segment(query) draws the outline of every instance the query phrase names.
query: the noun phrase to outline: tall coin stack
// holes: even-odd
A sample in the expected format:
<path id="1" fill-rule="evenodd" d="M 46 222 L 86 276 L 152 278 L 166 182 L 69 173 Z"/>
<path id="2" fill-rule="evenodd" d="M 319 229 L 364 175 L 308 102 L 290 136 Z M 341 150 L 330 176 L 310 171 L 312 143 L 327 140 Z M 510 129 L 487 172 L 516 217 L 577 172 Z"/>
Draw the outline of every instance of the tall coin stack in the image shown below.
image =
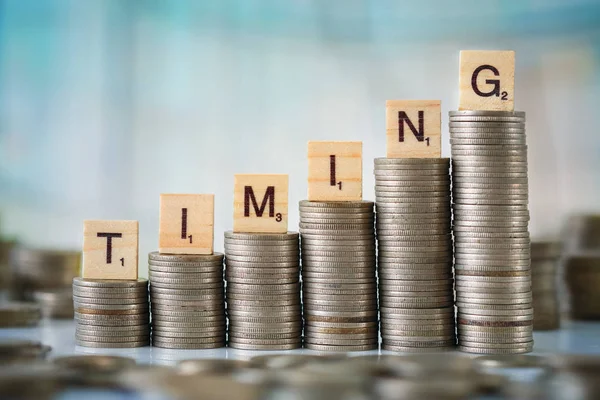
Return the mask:
<path id="1" fill-rule="evenodd" d="M 376 158 L 375 163 L 376 221 L 378 248 L 379 298 L 381 318 L 382 349 L 396 351 L 416 351 L 452 348 L 455 344 L 454 305 L 452 271 L 452 251 L 449 158 Z"/>
<path id="2" fill-rule="evenodd" d="M 450 128 L 452 159 L 453 197 L 453 229 L 455 241 L 455 259 L 456 291 L 459 349 L 466 352 L 492 354 L 507 353 L 523 353 L 531 351 L 533 346 L 533 315 L 530 264 L 527 151 L 524 112 L 490 111 L 450 111 Z"/>
<path id="3" fill-rule="evenodd" d="M 305 201 L 300 201 L 300 222 L 304 313 L 305 327 L 305 347 L 315 350 L 326 351 L 363 351 L 377 349 L 379 344 L 378 331 L 375 243 L 373 202 L 365 201 L 331 202 Z"/>
<path id="4" fill-rule="evenodd" d="M 302 329 L 300 287 L 300 267 L 298 233 L 293 232 L 281 233 L 240 233 L 228 231 L 225 235 L 226 292 L 227 314 L 229 319 L 228 346 L 236 349 L 251 350 L 288 350 L 302 347 Z"/>
<path id="5" fill-rule="evenodd" d="M 534 316 L 534 330 L 552 330 L 560 328 L 560 316 L 558 299 L 557 276 L 561 253 L 561 244 L 557 242 L 531 242 L 531 263 L 532 285 Z"/>
<path id="6" fill-rule="evenodd" d="M 223 264 L 224 255 L 220 253 L 207 255 L 165 254 L 157 252 L 151 252 L 148 257 L 150 285 L 150 296 L 152 316 L 152 345 L 155 347 L 177 349 L 207 349 L 224 347 L 226 338 L 226 324 L 224 300 Z"/>
<path id="7" fill-rule="evenodd" d="M 76 342 L 78 346 L 102 348 L 128 348 L 148 346 L 150 342 L 149 307 L 148 300 L 148 283 L 147 279 L 129 280 L 102 280 L 88 279 L 76 277 L 73 281 L 73 293 L 76 327 Z"/>

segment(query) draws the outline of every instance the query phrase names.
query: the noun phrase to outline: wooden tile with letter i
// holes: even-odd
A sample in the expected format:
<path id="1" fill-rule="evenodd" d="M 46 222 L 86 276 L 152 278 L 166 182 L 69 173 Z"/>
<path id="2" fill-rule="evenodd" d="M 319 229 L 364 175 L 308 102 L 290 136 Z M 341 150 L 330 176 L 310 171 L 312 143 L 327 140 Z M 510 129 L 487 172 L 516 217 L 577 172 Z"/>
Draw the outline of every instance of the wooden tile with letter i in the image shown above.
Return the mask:
<path id="1" fill-rule="evenodd" d="M 387 158 L 441 158 L 441 101 L 437 100 L 387 100 L 386 105 L 386 118 Z"/>
<path id="2" fill-rule="evenodd" d="M 277 233 L 286 233 L 288 228 L 288 175 L 282 174 L 236 174 L 234 184 L 234 217 L 233 228 L 234 232 Z"/>
<path id="3" fill-rule="evenodd" d="M 138 248 L 139 228 L 138 221 L 116 220 L 85 220 L 84 225 L 83 258 L 82 278 L 91 279 L 135 280 L 138 278 Z"/>
<path id="4" fill-rule="evenodd" d="M 514 90 L 515 56 L 514 51 L 460 51 L 459 83 L 459 110 L 514 111 Z"/>
<path id="5" fill-rule="evenodd" d="M 308 201 L 353 201 L 362 200 L 362 142 L 324 141 L 309 141 L 308 146 Z"/>
<path id="6" fill-rule="evenodd" d="M 160 194 L 160 203 L 159 242 L 159 252 L 171 254 L 212 254 L 214 237 L 214 194 Z"/>

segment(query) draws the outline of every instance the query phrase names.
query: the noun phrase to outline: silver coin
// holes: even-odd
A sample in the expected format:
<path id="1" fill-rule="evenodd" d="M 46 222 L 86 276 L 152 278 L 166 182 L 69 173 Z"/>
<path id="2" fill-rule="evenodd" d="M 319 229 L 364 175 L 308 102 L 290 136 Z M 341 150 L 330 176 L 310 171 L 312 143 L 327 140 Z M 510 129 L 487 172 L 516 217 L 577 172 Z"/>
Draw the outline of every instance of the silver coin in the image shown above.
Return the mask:
<path id="1" fill-rule="evenodd" d="M 396 166 L 404 165 L 415 165 L 419 166 L 432 165 L 445 165 L 449 164 L 449 158 L 380 158 L 374 158 L 374 165 L 398 165 Z"/>
<path id="2" fill-rule="evenodd" d="M 418 178 L 426 180 L 430 178 L 444 177 L 448 175 L 448 168 L 438 169 L 381 169 L 376 167 L 372 173 L 376 176 L 391 176 L 410 177 L 414 179 Z"/>
<path id="3" fill-rule="evenodd" d="M 160 340 L 154 340 L 153 338 L 152 347 L 171 349 L 193 349 L 197 350 L 202 349 L 213 349 L 225 347 L 225 340 L 220 342 L 204 343 L 201 344 L 197 343 L 180 343 L 164 342 Z"/>
<path id="4" fill-rule="evenodd" d="M 138 341 L 126 342 L 115 342 L 111 343 L 105 342 L 99 342 L 87 341 L 76 339 L 76 346 L 95 348 L 130 348 L 145 347 L 150 345 L 150 340 L 146 339 Z"/>
<path id="5" fill-rule="evenodd" d="M 130 336 L 134 337 L 147 336 L 150 334 L 150 325 L 134 326 L 127 326 L 123 328 L 131 328 L 135 327 L 135 329 L 118 329 L 120 330 L 114 329 L 107 330 L 107 328 L 118 328 L 116 327 L 99 327 L 87 325 L 76 325 L 76 333 L 85 336 L 111 337 L 116 336 Z M 98 329 L 103 328 L 105 329 Z"/>
<path id="6" fill-rule="evenodd" d="M 369 209 L 375 204 L 371 201 L 367 201 L 363 200 L 359 201 L 328 202 L 303 200 L 299 202 L 299 206 L 305 208 L 310 208 L 312 207 L 322 209 L 335 209 L 350 208 Z"/>
<path id="7" fill-rule="evenodd" d="M 90 288 L 86 287 L 82 287 L 73 285 L 72 290 L 74 295 L 82 297 L 107 298 L 123 298 L 143 296 L 143 295 L 148 293 L 148 289 L 146 285 L 138 288 L 98 288 L 94 287 Z"/>
<path id="8" fill-rule="evenodd" d="M 73 285 L 81 287 L 108 288 L 135 288 L 144 287 L 148 285 L 148 279 L 126 280 L 105 280 L 89 279 L 85 278 L 75 277 L 73 280 Z"/>
<path id="9" fill-rule="evenodd" d="M 472 128 L 521 128 L 525 129 L 525 121 L 519 118 L 509 117 L 499 117 L 499 120 L 469 120 L 473 117 L 451 117 L 449 124 L 450 129 L 455 128 L 467 127 Z M 502 118 L 510 118 L 507 120 L 502 120 Z"/>
<path id="10" fill-rule="evenodd" d="M 105 326 L 123 326 L 148 324 L 149 320 L 149 313 L 129 315 L 110 315 L 88 314 L 82 314 L 75 311 L 74 317 L 78 325 L 79 324 Z"/>
<path id="11" fill-rule="evenodd" d="M 256 344 L 240 343 L 236 341 L 228 341 L 228 347 L 236 349 L 245 350 L 291 350 L 303 347 L 301 341 L 290 343 L 284 343 L 264 345 Z"/>
<path id="12" fill-rule="evenodd" d="M 223 253 L 205 254 L 168 254 L 160 253 L 155 251 L 148 254 L 149 261 L 174 262 L 196 263 L 217 262 L 222 261 L 223 257 Z"/>
<path id="13" fill-rule="evenodd" d="M 141 304 L 148 303 L 148 295 L 147 293 L 143 296 L 124 298 L 102 298 L 73 296 L 74 304 L 81 304 L 86 305 L 90 304 L 99 305 L 112 305 L 135 304 Z"/>

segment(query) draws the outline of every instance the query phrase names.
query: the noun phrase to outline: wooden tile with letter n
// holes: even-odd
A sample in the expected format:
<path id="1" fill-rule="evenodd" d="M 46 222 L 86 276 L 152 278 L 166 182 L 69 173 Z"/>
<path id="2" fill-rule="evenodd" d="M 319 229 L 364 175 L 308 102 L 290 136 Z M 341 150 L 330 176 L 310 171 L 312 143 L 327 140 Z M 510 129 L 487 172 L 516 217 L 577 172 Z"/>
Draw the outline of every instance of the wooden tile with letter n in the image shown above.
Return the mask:
<path id="1" fill-rule="evenodd" d="M 160 194 L 160 203 L 159 242 L 159 252 L 173 254 L 212 254 L 214 237 L 214 194 Z"/>
<path id="2" fill-rule="evenodd" d="M 118 220 L 85 220 L 84 225 L 83 258 L 82 278 L 94 279 L 136 280 L 138 276 L 138 248 L 139 228 L 138 221 Z"/>
<path id="3" fill-rule="evenodd" d="M 362 200 L 362 142 L 356 141 L 309 141 L 308 146 L 308 201 L 351 201 Z"/>
<path id="4" fill-rule="evenodd" d="M 514 111 L 514 90 L 515 56 L 514 51 L 460 51 L 459 89 L 459 110 L 476 110 L 509 111 Z"/>
<path id="5" fill-rule="evenodd" d="M 234 217 L 233 228 L 234 232 L 279 233 L 287 232 L 288 226 L 288 175 L 280 174 L 236 174 L 234 185 Z"/>
<path id="6" fill-rule="evenodd" d="M 441 158 L 441 101 L 437 100 L 387 100 L 386 105 L 386 118 L 387 158 Z"/>

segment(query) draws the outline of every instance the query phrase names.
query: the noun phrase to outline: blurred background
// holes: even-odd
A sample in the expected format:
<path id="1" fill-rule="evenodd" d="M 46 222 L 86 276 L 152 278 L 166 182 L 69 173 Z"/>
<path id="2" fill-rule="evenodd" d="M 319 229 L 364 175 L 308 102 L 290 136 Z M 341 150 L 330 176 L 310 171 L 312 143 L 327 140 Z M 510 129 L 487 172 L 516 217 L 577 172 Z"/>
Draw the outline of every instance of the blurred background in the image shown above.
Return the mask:
<path id="1" fill-rule="evenodd" d="M 135 219 L 140 221 L 140 274 L 147 277 L 146 254 L 158 247 L 159 193 L 216 193 L 215 250 L 223 250 L 223 231 L 232 228 L 233 173 L 288 173 L 290 177 L 290 230 L 298 230 L 297 202 L 306 197 L 307 175 L 306 144 L 308 140 L 362 140 L 364 144 L 364 199 L 373 199 L 373 158 L 385 155 L 385 99 L 442 99 L 443 156 L 450 156 L 447 128 L 447 112 L 458 108 L 458 56 L 460 49 L 511 49 L 516 51 L 516 109 L 526 111 L 530 163 L 531 239 L 556 239 L 568 215 L 600 210 L 600 138 L 597 120 L 600 107 L 600 0 L 435 1 L 361 0 L 219 0 L 0 0 L 0 230 L 4 236 L 34 247 L 80 249 L 83 219 Z"/>

